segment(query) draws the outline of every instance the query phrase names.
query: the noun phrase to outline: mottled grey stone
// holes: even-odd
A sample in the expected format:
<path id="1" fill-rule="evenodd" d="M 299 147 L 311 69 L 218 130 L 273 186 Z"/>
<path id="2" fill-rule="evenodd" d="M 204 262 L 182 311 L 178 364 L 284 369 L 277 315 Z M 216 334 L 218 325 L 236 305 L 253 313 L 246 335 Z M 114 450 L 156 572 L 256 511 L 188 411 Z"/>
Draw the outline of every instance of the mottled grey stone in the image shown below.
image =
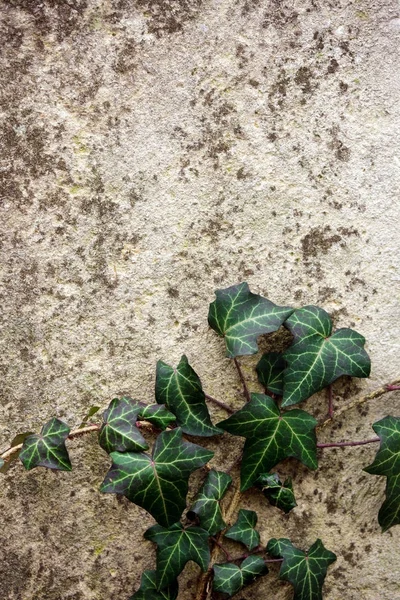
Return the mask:
<path id="1" fill-rule="evenodd" d="M 184 352 L 200 375 L 207 392 L 237 407 L 241 406 L 240 385 L 232 365 L 224 356 L 223 343 L 208 329 L 206 316 L 214 289 L 242 281 L 280 305 L 318 303 L 334 315 L 337 326 L 352 326 L 366 336 L 373 363 L 372 380 L 337 384 L 338 403 L 399 375 L 399 163 L 396 157 L 399 135 L 399 10 L 392 0 L 0 0 L 0 121 L 1 125 L 0 212 L 1 375 L 0 446 L 5 450 L 15 433 L 37 429 L 53 415 L 76 427 L 91 405 L 106 407 L 111 398 L 124 392 L 148 403 L 153 400 L 156 359 L 175 364 Z M 142 509 L 97 491 L 109 461 L 94 439 L 85 438 L 69 443 L 74 472 L 57 474 L 38 469 L 28 473 L 18 464 L 1 480 L 0 591 L 7 600 L 124 600 L 135 590 L 142 568 L 154 567 L 154 551 L 141 535 L 154 522 Z M 325 451 L 315 474 L 291 462 L 283 468 L 294 475 L 299 507 L 285 517 L 264 503 L 260 494 L 245 493 L 242 507 L 258 510 L 262 541 L 282 535 L 305 547 L 319 537 L 338 557 L 325 586 L 325 600 L 391 600 L 400 597 L 398 582 L 399 527 L 381 536 L 376 516 L 383 498 L 384 480 L 361 472 L 374 456 L 374 447 Z M 346 419 L 324 432 L 324 440 L 371 437 L 370 423 L 387 414 L 399 414 L 399 395 L 394 393 L 346 414 Z M 291 598 L 290 587 L 269 576 L 242 593 L 240 598 Z M 239 441 L 232 439 L 227 451 L 220 440 L 206 442 L 216 451 L 215 466 L 227 466 L 227 456 L 239 452 Z M 181 600 L 194 598 L 198 568 L 193 564 L 182 578 Z M 219 409 L 211 408 L 216 421 L 226 416 Z M 243 368 L 256 386 L 247 358 Z"/>

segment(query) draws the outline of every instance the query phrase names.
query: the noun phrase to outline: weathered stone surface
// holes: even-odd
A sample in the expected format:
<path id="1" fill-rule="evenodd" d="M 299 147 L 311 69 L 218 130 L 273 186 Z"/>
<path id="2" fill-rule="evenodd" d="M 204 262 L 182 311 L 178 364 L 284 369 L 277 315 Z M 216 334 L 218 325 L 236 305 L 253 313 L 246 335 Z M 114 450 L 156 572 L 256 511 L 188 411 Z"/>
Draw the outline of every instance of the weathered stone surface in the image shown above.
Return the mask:
<path id="1" fill-rule="evenodd" d="M 266 0 L 1 0 L 0 5 L 0 106 L 2 163 L 0 171 L 1 374 L 0 441 L 4 450 L 16 432 L 36 430 L 53 415 L 75 426 L 91 405 L 106 406 L 113 396 L 127 392 L 142 400 L 152 401 L 156 359 L 174 363 L 185 352 L 203 380 L 207 392 L 239 407 L 242 401 L 233 365 L 224 358 L 223 344 L 207 326 L 207 310 L 215 289 L 247 279 L 252 289 L 279 304 L 320 304 L 334 315 L 338 326 L 353 326 L 367 337 L 373 368 L 371 380 L 338 386 L 347 399 L 355 392 L 373 388 L 399 374 L 398 168 L 399 106 L 398 56 L 400 23 L 396 1 Z M 138 583 L 142 568 L 154 566 L 153 548 L 141 535 L 153 521 L 143 510 L 97 491 L 109 463 L 94 439 L 71 442 L 72 474 L 54 474 L 38 469 L 27 474 L 19 464 L 1 479 L 0 500 L 2 518 L 0 578 L 1 598 L 28 600 L 127 599 Z M 299 506 L 285 518 L 263 503 L 260 495 L 244 494 L 243 508 L 258 509 L 263 541 L 283 535 L 306 547 L 318 537 L 340 557 L 327 578 L 325 599 L 392 600 L 399 597 L 398 578 L 399 529 L 381 535 L 376 517 L 385 482 L 362 472 L 376 449 L 367 448 L 325 451 L 316 475 L 290 463 L 285 468 L 294 473 Z M 352 413 L 325 434 L 324 440 L 370 437 L 370 423 L 388 413 L 399 414 L 399 395 L 395 393 Z M 268 577 L 241 594 L 241 598 L 291 598 L 289 587 Z M 227 455 L 240 451 L 234 438 L 227 453 L 220 440 L 207 442 L 216 452 L 215 465 L 226 465 Z M 182 600 L 195 597 L 196 565 L 182 577 Z M 213 407 L 216 420 L 226 416 Z"/>

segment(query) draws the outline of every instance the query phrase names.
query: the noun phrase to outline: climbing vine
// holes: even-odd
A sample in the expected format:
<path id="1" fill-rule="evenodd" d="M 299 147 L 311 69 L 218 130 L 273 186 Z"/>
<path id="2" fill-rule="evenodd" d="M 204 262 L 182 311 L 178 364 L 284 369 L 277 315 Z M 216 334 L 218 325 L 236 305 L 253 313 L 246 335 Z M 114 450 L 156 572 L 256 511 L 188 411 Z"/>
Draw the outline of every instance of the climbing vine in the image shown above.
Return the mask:
<path id="1" fill-rule="evenodd" d="M 370 373 L 370 359 L 364 348 L 365 338 L 354 330 L 345 328 L 334 331 L 330 316 L 320 307 L 308 306 L 297 309 L 277 306 L 267 299 L 252 293 L 246 283 L 215 291 L 217 297 L 210 305 L 208 320 L 211 327 L 224 339 L 227 357 L 234 362 L 243 386 L 244 405 L 236 412 L 223 401 L 205 394 L 200 379 L 185 355 L 175 368 L 159 360 L 156 371 L 155 404 L 146 404 L 127 397 L 113 399 L 104 413 L 101 425 L 88 423 L 100 407 L 92 408 L 78 429 L 71 431 L 67 424 L 56 418 L 49 419 L 39 434 L 29 432 L 16 436 L 11 445 L 0 457 L 0 472 L 5 472 L 18 457 L 27 470 L 40 466 L 70 472 L 71 466 L 66 442 L 78 436 L 96 433 L 101 447 L 110 457 L 111 465 L 100 488 L 103 493 L 121 494 L 151 514 L 156 523 L 143 534 L 156 546 L 156 569 L 143 571 L 140 587 L 129 600 L 174 600 L 179 597 L 178 577 L 190 560 L 201 568 L 194 600 L 233 596 L 256 579 L 267 575 L 269 563 L 280 563 L 279 578 L 292 584 L 294 600 L 317 600 L 323 598 L 323 585 L 329 567 L 337 558 L 318 538 L 308 549 L 295 547 L 289 539 L 281 538 L 262 542 L 257 527 L 257 513 L 240 507 L 241 492 L 253 487 L 261 490 L 269 504 L 287 514 L 296 507 L 295 484 L 290 478 L 282 481 L 276 467 L 284 459 L 296 459 L 312 471 L 318 468 L 317 449 L 380 443 L 374 462 L 363 469 L 368 473 L 387 477 L 386 497 L 377 517 L 383 532 L 400 522 L 400 417 L 387 416 L 372 425 L 377 436 L 368 440 L 318 443 L 317 430 L 328 425 L 338 415 L 371 399 L 400 388 L 397 380 L 348 404 L 334 413 L 332 383 L 343 375 L 366 378 Z M 256 366 L 258 380 L 265 393 L 251 393 L 245 380 L 238 357 L 258 353 L 258 336 L 274 332 L 283 327 L 289 331 L 293 340 L 283 352 L 272 351 L 262 355 Z M 190 440 L 191 436 L 203 438 L 230 434 L 245 439 L 242 453 L 225 473 L 212 467 L 213 452 Z M 328 390 L 327 418 L 321 424 L 305 410 L 293 407 L 324 388 Z M 207 474 L 191 506 L 186 505 L 190 473 L 205 466 Z M 216 424 L 212 423 L 206 401 L 218 404 L 230 416 Z M 237 543 L 237 556 L 226 549 L 225 540 Z M 240 465 L 240 478 L 236 481 L 230 474 Z M 157 434 L 153 447 L 149 446 L 148 433 Z"/>

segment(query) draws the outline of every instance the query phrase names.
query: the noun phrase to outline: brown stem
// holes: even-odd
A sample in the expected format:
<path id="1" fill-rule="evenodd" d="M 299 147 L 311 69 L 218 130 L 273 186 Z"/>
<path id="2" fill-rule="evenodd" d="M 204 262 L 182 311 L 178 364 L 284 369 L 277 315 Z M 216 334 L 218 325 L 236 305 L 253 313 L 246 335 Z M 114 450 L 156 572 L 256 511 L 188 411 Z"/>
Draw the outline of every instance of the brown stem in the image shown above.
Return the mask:
<path id="1" fill-rule="evenodd" d="M 238 372 L 243 388 L 243 392 L 246 398 L 247 403 L 248 401 L 249 403 L 251 399 L 249 391 L 242 371 L 241 366 L 237 358 L 235 356 L 234 361 L 234 362 Z"/>
<path id="2" fill-rule="evenodd" d="M 81 435 L 95 431 L 99 430 L 101 426 L 99 425 L 90 425 L 85 427 L 76 429 L 71 431 L 67 439 L 72 439 Z M 19 444 L 10 448 L 6 451 L 0 455 L 0 456 L 6 463 L 10 459 L 12 455 L 22 449 L 23 444 Z"/>
<path id="3" fill-rule="evenodd" d="M 213 537 L 211 537 L 211 539 L 222 551 L 225 555 L 228 561 L 231 562 L 233 560 L 230 554 L 219 541 L 217 538 Z"/>
<path id="4" fill-rule="evenodd" d="M 324 448 L 339 447 L 356 446 L 367 445 L 365 444 L 380 442 L 380 438 L 378 436 L 377 438 L 373 438 L 368 440 L 358 441 L 341 442 L 323 443 L 317 443 L 317 448 Z"/>
<path id="5" fill-rule="evenodd" d="M 277 562 L 281 563 L 283 560 L 283 558 L 277 558 L 275 559 L 265 559 L 264 562 L 267 563 L 279 563 Z"/>
<path id="6" fill-rule="evenodd" d="M 195 600 L 207 600 L 208 596 L 211 591 L 211 584 L 213 577 L 213 566 L 217 560 L 220 549 L 220 539 L 224 532 L 220 532 L 216 539 L 218 543 L 213 542 L 213 546 L 210 559 L 209 567 L 206 573 L 202 573 L 199 579 L 198 584 L 197 592 Z M 233 515 L 240 500 L 241 494 L 239 482 L 236 482 L 236 489 L 231 501 L 226 511 L 223 515 L 224 520 L 229 526 Z"/>
<path id="7" fill-rule="evenodd" d="M 359 406 L 368 401 L 379 397 L 392 390 L 398 386 L 400 387 L 400 379 L 397 379 L 363 396 L 357 398 L 340 409 L 334 412 L 336 421 L 341 415 L 355 407 Z M 330 417 L 317 426 L 317 430 L 323 428 L 332 422 L 332 418 Z"/>
<path id="8" fill-rule="evenodd" d="M 224 410 L 230 414 L 232 414 L 236 411 L 233 409 L 225 403 L 207 394 L 205 394 L 205 398 L 210 401 L 224 409 Z"/>

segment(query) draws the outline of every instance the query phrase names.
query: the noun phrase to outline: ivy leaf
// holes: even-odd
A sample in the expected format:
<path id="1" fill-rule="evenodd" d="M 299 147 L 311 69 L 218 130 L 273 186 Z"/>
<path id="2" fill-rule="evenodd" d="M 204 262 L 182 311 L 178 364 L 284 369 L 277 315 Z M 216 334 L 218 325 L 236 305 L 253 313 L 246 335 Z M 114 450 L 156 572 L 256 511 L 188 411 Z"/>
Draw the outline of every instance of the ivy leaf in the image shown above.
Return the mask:
<path id="1" fill-rule="evenodd" d="M 267 390 L 279 396 L 283 396 L 283 372 L 286 366 L 286 364 L 281 353 L 275 352 L 271 352 L 263 355 L 262 357 L 256 366 L 256 370 L 259 383 Z"/>
<path id="2" fill-rule="evenodd" d="M 290 540 L 284 538 L 276 539 L 272 538 L 268 543 L 266 551 L 274 557 L 278 558 L 283 557 L 283 562 L 280 570 L 279 577 L 281 580 L 290 582 L 294 588 L 294 596 L 293 600 L 322 600 L 322 588 L 325 578 L 328 566 L 336 560 L 336 555 L 325 548 L 320 538 L 305 552 L 293 546 Z"/>
<path id="3" fill-rule="evenodd" d="M 188 481 L 190 473 L 203 466 L 213 457 L 214 453 L 194 444 L 182 440 L 182 431 L 179 427 L 170 431 L 164 431 L 158 437 L 155 443 L 152 457 L 144 453 L 133 452 L 114 452 L 110 454 L 113 463 L 100 488 L 102 492 L 123 494 L 131 501 L 147 510 L 161 525 L 169 526 L 179 520 L 186 505 L 186 497 L 188 490 Z"/>
<path id="4" fill-rule="evenodd" d="M 282 484 L 277 473 L 271 474 L 263 474 L 258 477 L 256 484 L 259 487 L 271 505 L 275 506 L 283 511 L 287 513 L 297 506 L 293 490 L 292 479 L 288 477 Z"/>
<path id="5" fill-rule="evenodd" d="M 88 420 L 97 413 L 100 409 L 100 407 L 98 406 L 92 406 L 88 411 L 84 418 L 83 418 L 81 423 L 78 428 L 80 429 L 81 428 L 85 427 Z"/>
<path id="6" fill-rule="evenodd" d="M 170 585 L 159 591 L 157 591 L 156 570 L 145 570 L 142 575 L 140 588 L 137 591 L 129 600 L 176 600 L 178 593 L 178 583 L 176 580 L 172 581 Z"/>
<path id="7" fill-rule="evenodd" d="M 208 542 L 209 533 L 202 528 L 195 526 L 184 528 L 181 523 L 175 523 L 168 529 L 158 525 L 154 525 L 145 532 L 144 537 L 149 540 L 157 543 L 157 588 L 161 589 L 171 584 L 178 575 L 180 574 L 187 562 L 191 560 L 195 562 L 201 567 L 203 571 L 207 570 L 210 559 L 210 552 Z"/>
<path id="8" fill-rule="evenodd" d="M 307 306 L 299 310 L 295 310 L 285 324 L 294 337 L 294 344 L 282 354 L 288 365 L 284 373 L 284 389 L 282 407 L 299 403 L 330 384 L 342 375 L 346 375 L 363 378 L 369 376 L 371 366 L 369 357 L 363 347 L 365 343 L 365 338 L 355 331 L 347 328 L 340 329 L 332 334 L 332 324 L 330 316 L 321 308 L 314 306 Z"/>
<path id="9" fill-rule="evenodd" d="M 373 424 L 373 428 L 381 440 L 380 447 L 372 464 L 364 469 L 367 473 L 378 475 L 382 475 L 387 477 L 386 493 L 386 499 L 379 511 L 378 520 L 383 532 L 387 531 L 391 527 L 400 523 L 400 418 L 391 416 L 387 416 Z"/>
<path id="10" fill-rule="evenodd" d="M 261 296 L 251 293 L 247 283 L 242 283 L 224 289 L 216 290 L 216 300 L 210 304 L 208 319 L 209 324 L 217 333 L 225 338 L 226 348 L 226 355 L 231 358 L 240 355 L 254 354 L 258 352 L 257 341 L 259 335 L 276 331 L 294 310 L 288 307 L 279 307 Z"/>
<path id="11" fill-rule="evenodd" d="M 250 401 L 241 409 L 225 420 L 218 424 L 223 429 L 235 435 L 246 437 L 241 468 L 241 490 L 244 491 L 251 487 L 261 474 L 269 471 L 284 458 L 295 457 L 312 470 L 317 468 L 316 440 L 315 429 L 317 423 L 316 419 L 303 410 L 295 409 L 281 413 L 273 399 L 263 394 L 252 393 Z"/>
<path id="12" fill-rule="evenodd" d="M 211 470 L 208 474 L 204 484 L 193 505 L 187 515 L 188 519 L 192 519 L 191 512 L 198 516 L 201 527 L 207 530 L 212 537 L 227 526 L 223 519 L 219 501 L 222 499 L 233 479 L 228 474 L 214 470 Z"/>
<path id="13" fill-rule="evenodd" d="M 56 418 L 53 418 L 43 426 L 40 435 L 34 434 L 29 436 L 24 440 L 22 449 L 19 455 L 21 461 L 26 469 L 30 470 L 35 467 L 42 466 L 56 470 L 70 471 L 72 468 L 66 447 L 65 446 L 65 441 L 69 435 L 70 429 L 65 423 Z"/>
<path id="14" fill-rule="evenodd" d="M 154 425 L 160 429 L 165 429 L 172 423 L 176 421 L 175 415 L 170 412 L 166 409 L 165 405 L 161 404 L 144 405 L 140 403 L 140 411 L 138 414 L 138 419 L 147 421 Z"/>
<path id="15" fill-rule="evenodd" d="M 219 564 L 214 566 L 214 576 L 213 587 L 214 591 L 221 592 L 232 596 L 245 586 L 253 582 L 257 577 L 268 573 L 268 569 L 264 561 L 261 557 L 249 556 L 242 562 L 240 567 L 232 563 Z"/>
<path id="16" fill-rule="evenodd" d="M 156 375 L 156 387 L 155 391 L 157 403 L 161 404 L 165 404 L 168 409 L 176 415 L 176 420 L 183 432 L 192 435 L 209 437 L 223 432 L 212 424 L 205 401 L 205 397 L 199 377 L 189 364 L 187 357 L 183 355 L 176 369 L 171 367 L 162 361 L 158 361 Z"/>
<path id="17" fill-rule="evenodd" d="M 228 538 L 243 543 L 250 551 L 257 547 L 260 542 L 260 535 L 255 529 L 257 521 L 257 514 L 253 511 L 244 509 L 240 509 L 236 523 L 223 535 Z"/>
<path id="18" fill-rule="evenodd" d="M 15 452 L 8 457 L 7 462 L 0 458 L 0 473 L 6 474 L 9 469 L 13 463 L 17 460 L 22 449 Z M 34 432 L 24 432 L 16 435 L 13 439 L 10 445 L 10 449 L 23 443 L 25 439 L 29 436 L 34 435 Z"/>
<path id="19" fill-rule="evenodd" d="M 147 443 L 136 426 L 136 421 L 141 408 L 137 402 L 127 397 L 113 399 L 108 408 L 103 415 L 104 423 L 99 432 L 99 445 L 108 453 L 116 451 L 120 452 L 145 450 L 149 447 Z"/>

